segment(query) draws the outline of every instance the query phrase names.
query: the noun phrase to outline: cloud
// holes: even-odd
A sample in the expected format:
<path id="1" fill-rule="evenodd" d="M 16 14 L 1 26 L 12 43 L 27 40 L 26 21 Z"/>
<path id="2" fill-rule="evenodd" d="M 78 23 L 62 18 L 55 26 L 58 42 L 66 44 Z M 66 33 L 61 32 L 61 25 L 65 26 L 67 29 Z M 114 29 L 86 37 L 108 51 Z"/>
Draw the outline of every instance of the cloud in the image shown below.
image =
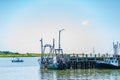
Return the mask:
<path id="1" fill-rule="evenodd" d="M 80 22 L 82 26 L 88 26 L 89 25 L 89 21 L 87 20 L 81 20 Z"/>

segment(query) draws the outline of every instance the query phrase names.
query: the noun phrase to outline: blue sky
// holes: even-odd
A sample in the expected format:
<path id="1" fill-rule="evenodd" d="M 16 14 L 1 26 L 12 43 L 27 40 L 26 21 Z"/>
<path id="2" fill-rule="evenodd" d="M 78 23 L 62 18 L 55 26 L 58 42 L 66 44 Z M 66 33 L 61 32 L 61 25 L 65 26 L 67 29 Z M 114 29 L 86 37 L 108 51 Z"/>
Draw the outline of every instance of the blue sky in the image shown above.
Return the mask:
<path id="1" fill-rule="evenodd" d="M 81 52 L 87 53 L 91 53 L 94 46 L 95 48 L 96 53 L 104 53 L 109 52 L 112 48 L 112 42 L 115 42 L 120 41 L 120 35 L 119 37 L 120 31 L 120 23 L 119 25 L 120 19 L 120 1 L 118 0 L 0 0 L 0 50 L 7 50 L 11 51 L 24 53 L 29 52 L 40 52 L 40 44 L 39 39 L 40 41 L 41 37 L 45 40 L 45 43 L 51 43 L 53 38 L 57 39 L 56 40 L 56 49 L 58 45 L 58 31 L 63 28 L 66 30 L 62 32 L 62 38 L 61 45 L 64 50 L 64 52 L 69 53 L 83 53 Z"/>

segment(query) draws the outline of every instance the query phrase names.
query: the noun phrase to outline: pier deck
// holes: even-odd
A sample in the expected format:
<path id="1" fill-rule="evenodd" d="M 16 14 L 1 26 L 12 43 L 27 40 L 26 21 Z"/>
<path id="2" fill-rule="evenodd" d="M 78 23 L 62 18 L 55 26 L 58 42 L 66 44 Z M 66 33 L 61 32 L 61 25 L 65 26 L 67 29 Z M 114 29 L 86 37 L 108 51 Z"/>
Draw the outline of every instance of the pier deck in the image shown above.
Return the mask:
<path id="1" fill-rule="evenodd" d="M 91 69 L 95 68 L 95 65 L 96 61 L 102 61 L 106 59 L 107 58 L 113 58 L 113 55 L 111 54 L 107 55 L 109 54 L 101 54 L 103 55 L 97 54 L 71 54 L 67 55 L 68 57 L 67 58 L 68 60 L 66 64 L 68 69 Z M 120 56 L 117 56 L 117 58 L 119 61 L 120 63 Z"/>

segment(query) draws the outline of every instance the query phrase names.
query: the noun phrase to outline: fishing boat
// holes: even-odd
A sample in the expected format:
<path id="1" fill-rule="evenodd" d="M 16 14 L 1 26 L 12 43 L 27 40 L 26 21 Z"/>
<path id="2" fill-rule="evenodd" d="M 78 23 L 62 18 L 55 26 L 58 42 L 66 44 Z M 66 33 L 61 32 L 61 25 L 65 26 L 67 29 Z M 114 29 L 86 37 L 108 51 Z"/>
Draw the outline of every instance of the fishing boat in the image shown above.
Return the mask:
<path id="1" fill-rule="evenodd" d="M 113 47 L 114 53 L 113 57 L 109 58 L 104 59 L 106 60 L 100 61 L 96 61 L 95 67 L 98 69 L 120 69 L 119 59 L 118 57 L 119 55 L 118 54 L 120 47 L 120 45 L 117 41 L 117 44 L 114 44 L 113 42 Z"/>
<path id="2" fill-rule="evenodd" d="M 55 41 L 53 38 L 53 44 L 43 44 L 43 42 L 42 37 L 40 41 L 41 43 L 41 57 L 42 58 L 38 59 L 39 64 L 41 69 L 55 69 L 59 70 L 57 69 L 63 70 L 67 68 L 66 64 L 67 60 L 66 62 L 66 58 L 63 54 L 63 51 L 60 46 L 60 42 L 59 43 L 59 48 L 57 49 L 55 49 Z M 49 51 L 47 52 L 46 48 L 49 48 Z M 61 29 L 59 32 L 59 36 L 61 31 Z M 60 41 L 60 39 L 58 40 Z"/>
<path id="3" fill-rule="evenodd" d="M 24 60 L 18 58 L 14 58 L 16 59 L 11 60 L 11 62 L 24 62 Z"/>
<path id="4" fill-rule="evenodd" d="M 58 70 L 56 69 L 63 70 L 67 68 L 67 67 L 64 61 L 61 60 L 63 59 L 58 59 L 60 60 L 56 59 L 56 57 L 52 58 L 43 58 L 43 61 L 40 61 L 40 58 L 38 61 L 40 65 L 41 70 L 42 69 L 47 69 L 45 68 L 50 69 L 55 69 Z"/>
<path id="5" fill-rule="evenodd" d="M 103 61 L 97 61 L 95 65 L 96 68 L 99 69 L 120 69 L 119 61 L 115 58 L 111 59 L 107 59 Z"/>

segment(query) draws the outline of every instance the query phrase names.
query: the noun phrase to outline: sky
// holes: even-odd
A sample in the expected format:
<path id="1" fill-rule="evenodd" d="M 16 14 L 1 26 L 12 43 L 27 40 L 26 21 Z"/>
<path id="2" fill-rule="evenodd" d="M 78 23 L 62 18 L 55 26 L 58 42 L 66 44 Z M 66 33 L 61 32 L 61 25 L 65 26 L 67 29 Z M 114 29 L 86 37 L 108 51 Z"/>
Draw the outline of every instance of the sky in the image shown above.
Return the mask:
<path id="1" fill-rule="evenodd" d="M 55 38 L 55 47 L 58 48 L 58 34 L 59 30 L 64 29 L 66 29 L 65 30 L 61 32 L 61 47 L 65 53 L 92 53 L 94 47 L 96 55 L 98 53 L 104 54 L 105 53 L 114 53 L 110 51 L 113 49 L 112 43 L 114 42 L 116 43 L 117 41 L 120 42 L 120 22 L 120 0 L 0 0 L 0 51 L 8 51 L 24 53 L 30 52 L 31 53 L 40 53 L 40 39 L 43 38 L 44 45 L 45 44 L 49 43 L 51 44 L 52 43 L 52 39 Z"/>

